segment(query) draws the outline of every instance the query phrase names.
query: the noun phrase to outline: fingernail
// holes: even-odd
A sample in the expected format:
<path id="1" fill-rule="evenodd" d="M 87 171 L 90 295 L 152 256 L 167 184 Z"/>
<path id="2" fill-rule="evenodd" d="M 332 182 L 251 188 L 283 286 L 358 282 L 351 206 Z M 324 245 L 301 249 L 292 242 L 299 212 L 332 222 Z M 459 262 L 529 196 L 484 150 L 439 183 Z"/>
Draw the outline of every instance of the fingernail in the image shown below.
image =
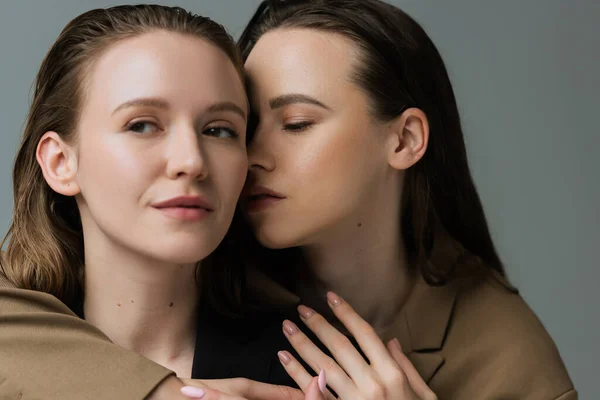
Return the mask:
<path id="1" fill-rule="evenodd" d="M 286 351 L 280 351 L 277 353 L 279 359 L 282 364 L 286 365 L 291 361 L 291 357 L 289 355 Z"/>
<path id="2" fill-rule="evenodd" d="M 319 374 L 318 379 L 318 384 L 320 391 L 324 394 L 325 394 L 326 388 L 326 381 L 325 370 L 322 369 Z"/>
<path id="3" fill-rule="evenodd" d="M 292 335 L 296 334 L 298 331 L 298 329 L 296 325 L 290 321 L 289 320 L 285 320 L 283 323 L 283 328 L 286 333 L 291 336 Z"/>
<path id="4" fill-rule="evenodd" d="M 402 347 L 400 343 L 397 338 L 394 338 L 392 341 L 395 346 L 401 351 L 402 351 Z"/>
<path id="5" fill-rule="evenodd" d="M 328 292 L 327 295 L 328 303 L 329 301 L 330 305 L 334 307 L 337 306 L 342 303 L 342 299 L 336 294 L 333 292 Z"/>
<path id="6" fill-rule="evenodd" d="M 180 389 L 180 390 L 183 394 L 189 397 L 194 398 L 202 398 L 204 397 L 206 392 L 202 389 L 196 387 L 190 386 L 185 386 Z"/>
<path id="7" fill-rule="evenodd" d="M 305 318 L 306 319 L 310 318 L 314 313 L 314 312 L 315 311 L 310 308 L 303 305 L 299 305 L 301 306 L 298 306 L 298 311 L 301 317 Z"/>

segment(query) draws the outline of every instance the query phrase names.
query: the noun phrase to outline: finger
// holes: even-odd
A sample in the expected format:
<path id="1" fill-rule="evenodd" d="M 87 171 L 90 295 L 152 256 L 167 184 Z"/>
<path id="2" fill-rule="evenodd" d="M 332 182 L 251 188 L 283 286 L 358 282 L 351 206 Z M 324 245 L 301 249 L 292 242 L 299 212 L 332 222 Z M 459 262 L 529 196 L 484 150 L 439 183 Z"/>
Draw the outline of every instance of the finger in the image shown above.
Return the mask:
<path id="1" fill-rule="evenodd" d="M 315 377 L 313 378 L 312 378 L 306 390 L 306 395 L 305 400 L 325 400 L 325 395 L 321 389 L 322 389 L 319 384 L 319 378 Z"/>
<path id="2" fill-rule="evenodd" d="M 368 386 L 372 380 L 372 371 L 370 367 L 348 338 L 331 325 L 322 315 L 307 307 L 302 305 L 298 307 L 299 315 L 304 323 L 318 338 L 329 350 L 337 362 L 346 372 L 359 388 Z"/>
<path id="3" fill-rule="evenodd" d="M 206 388 L 199 388 L 192 386 L 185 386 L 181 388 L 181 393 L 193 400 L 201 399 L 204 400 L 246 400 L 241 397 L 227 394 L 221 392 L 214 389 Z"/>
<path id="4" fill-rule="evenodd" d="M 353 336 L 373 367 L 379 371 L 384 371 L 395 366 L 395 364 L 386 347 L 377 334 L 371 325 L 358 315 L 350 305 L 333 292 L 328 292 L 327 297 L 329 305 L 336 316 Z"/>
<path id="5" fill-rule="evenodd" d="M 308 394 L 308 388 L 313 380 L 313 376 L 311 376 L 297 359 L 287 351 L 279 351 L 278 356 L 282 365 L 288 374 L 304 392 L 306 394 Z M 326 389 L 325 376 L 324 370 L 321 370 L 323 378 L 321 378 L 321 383 L 323 386 L 328 399 L 334 399 L 333 395 Z"/>
<path id="6" fill-rule="evenodd" d="M 402 350 L 400 343 L 397 339 L 393 339 L 388 342 L 387 347 L 391 355 L 405 374 L 413 391 L 423 400 L 435 400 L 437 397 L 424 381 L 414 366 Z"/>
<path id="7" fill-rule="evenodd" d="M 304 395 L 301 390 L 282 385 L 277 385 L 264 383 L 242 378 L 236 378 L 232 379 L 202 380 L 183 380 L 188 386 L 191 382 L 195 386 L 199 386 L 205 388 L 211 388 L 226 393 L 244 398 L 250 400 L 258 399 L 263 400 L 300 400 L 304 399 Z"/>
<path id="8" fill-rule="evenodd" d="M 282 365 L 286 372 L 302 390 L 306 393 L 306 389 L 312 380 L 313 376 L 307 372 L 305 368 L 287 351 L 278 351 L 278 357 Z"/>
<path id="9" fill-rule="evenodd" d="M 286 337 L 292 346 L 304 361 L 316 372 L 323 370 L 326 372 L 329 385 L 341 398 L 352 399 L 359 398 L 357 387 L 340 366 L 330 357 L 324 354 L 293 322 L 286 320 L 283 324 L 283 330 Z"/>
<path id="10" fill-rule="evenodd" d="M 249 400 L 304 400 L 304 393 L 298 389 L 283 385 L 276 385 L 253 381 L 250 381 L 246 391 L 242 397 L 246 398 Z"/>

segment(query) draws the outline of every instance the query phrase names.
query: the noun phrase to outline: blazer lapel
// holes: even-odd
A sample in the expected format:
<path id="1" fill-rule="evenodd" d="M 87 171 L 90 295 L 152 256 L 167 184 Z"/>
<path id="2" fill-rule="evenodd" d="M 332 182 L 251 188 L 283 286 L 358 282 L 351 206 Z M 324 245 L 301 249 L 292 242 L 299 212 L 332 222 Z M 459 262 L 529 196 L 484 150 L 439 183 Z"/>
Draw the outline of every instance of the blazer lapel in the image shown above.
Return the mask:
<path id="1" fill-rule="evenodd" d="M 431 286 L 419 275 L 415 284 L 404 306 L 395 322 L 381 336 L 384 341 L 396 337 L 400 342 L 404 351 L 424 380 L 428 383 L 434 375 L 444 363 L 444 359 L 440 351 L 444 345 L 447 329 L 451 320 L 457 294 L 461 284 L 460 278 L 453 280 L 442 286 Z M 300 299 L 294 294 L 283 288 L 259 271 L 250 269 L 248 277 L 248 282 L 252 292 L 266 303 L 275 305 L 282 310 L 289 310 L 291 306 L 299 303 Z M 451 269 L 453 265 L 458 263 L 478 261 L 444 231 L 436 232 L 436 241 L 429 262 L 439 270 Z"/>
<path id="2" fill-rule="evenodd" d="M 444 363 L 444 358 L 440 351 L 443 347 L 447 332 L 452 316 L 458 291 L 460 287 L 460 279 L 452 280 L 444 285 L 436 286 L 429 285 L 420 274 L 395 324 L 384 335 L 384 339 L 398 338 L 405 352 L 423 379 L 427 384 Z M 471 257 L 459 243 L 451 238 L 445 231 L 439 228 L 429 261 L 433 270 L 450 270 L 458 263 L 462 263 L 465 259 Z"/>
<path id="3" fill-rule="evenodd" d="M 451 284 L 446 286 L 434 287 L 420 279 L 415 286 L 394 326 L 384 334 L 385 339 L 396 337 L 400 342 L 405 352 L 425 382 L 429 382 L 435 373 L 444 364 L 444 359 L 439 351 L 443 346 L 446 332 L 452 313 L 456 296 L 456 286 Z"/>

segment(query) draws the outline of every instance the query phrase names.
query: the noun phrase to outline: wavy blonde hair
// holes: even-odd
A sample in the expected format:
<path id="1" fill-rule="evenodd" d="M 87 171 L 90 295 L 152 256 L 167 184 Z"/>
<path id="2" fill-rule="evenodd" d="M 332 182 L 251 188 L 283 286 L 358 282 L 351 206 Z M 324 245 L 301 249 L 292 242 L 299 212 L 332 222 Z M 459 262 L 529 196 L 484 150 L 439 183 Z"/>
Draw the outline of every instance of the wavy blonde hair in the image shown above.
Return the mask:
<path id="1" fill-rule="evenodd" d="M 12 223 L 0 246 L 9 243 L 0 263 L 4 274 L 18 287 L 51 293 L 67 304 L 80 300 L 83 293 L 83 267 L 84 263 L 83 236 L 78 209 L 74 198 L 60 195 L 49 187 L 36 160 L 36 151 L 39 141 L 46 131 L 56 131 L 66 143 L 76 141 L 76 130 L 84 93 L 84 83 L 90 67 L 107 48 L 115 42 L 157 30 L 163 30 L 196 36 L 211 42 L 227 54 L 243 79 L 243 65 L 234 41 L 222 26 L 207 18 L 192 14 L 181 8 L 152 5 L 137 5 L 91 10 L 73 19 L 64 29 L 43 60 L 35 81 L 35 91 L 27 119 L 21 144 L 16 157 L 13 171 L 14 210 Z"/>

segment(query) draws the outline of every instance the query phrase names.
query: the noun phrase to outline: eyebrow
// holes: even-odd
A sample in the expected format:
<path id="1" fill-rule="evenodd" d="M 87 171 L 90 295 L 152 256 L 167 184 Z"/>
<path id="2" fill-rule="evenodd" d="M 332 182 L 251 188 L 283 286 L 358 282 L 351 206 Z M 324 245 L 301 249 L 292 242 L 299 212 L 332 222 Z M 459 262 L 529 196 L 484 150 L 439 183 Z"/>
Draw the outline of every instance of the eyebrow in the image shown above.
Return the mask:
<path id="1" fill-rule="evenodd" d="M 208 111 L 213 112 L 229 111 L 239 115 L 245 120 L 247 119 L 246 113 L 241 107 L 236 104 L 232 102 L 224 101 L 226 102 L 221 102 L 211 105 L 208 109 Z"/>
<path id="2" fill-rule="evenodd" d="M 275 109 L 283 107 L 288 105 L 300 103 L 316 105 L 325 109 L 330 110 L 326 105 L 314 98 L 303 94 L 292 93 L 283 95 L 270 99 L 269 104 L 271 109 Z"/>
<path id="3" fill-rule="evenodd" d="M 163 99 L 153 98 L 141 98 L 125 102 L 117 107 L 111 114 L 114 114 L 121 110 L 132 107 L 150 107 L 162 109 L 169 109 L 169 103 Z M 226 102 L 213 103 L 206 111 L 213 112 L 229 111 L 239 115 L 245 120 L 247 119 L 246 112 L 239 106 L 232 102 L 224 101 Z"/>
<path id="4" fill-rule="evenodd" d="M 169 104 L 165 100 L 154 98 L 140 98 L 125 102 L 118 106 L 111 114 L 114 114 L 121 110 L 132 107 L 138 106 L 138 107 L 142 106 L 149 107 L 164 109 L 169 109 Z"/>

